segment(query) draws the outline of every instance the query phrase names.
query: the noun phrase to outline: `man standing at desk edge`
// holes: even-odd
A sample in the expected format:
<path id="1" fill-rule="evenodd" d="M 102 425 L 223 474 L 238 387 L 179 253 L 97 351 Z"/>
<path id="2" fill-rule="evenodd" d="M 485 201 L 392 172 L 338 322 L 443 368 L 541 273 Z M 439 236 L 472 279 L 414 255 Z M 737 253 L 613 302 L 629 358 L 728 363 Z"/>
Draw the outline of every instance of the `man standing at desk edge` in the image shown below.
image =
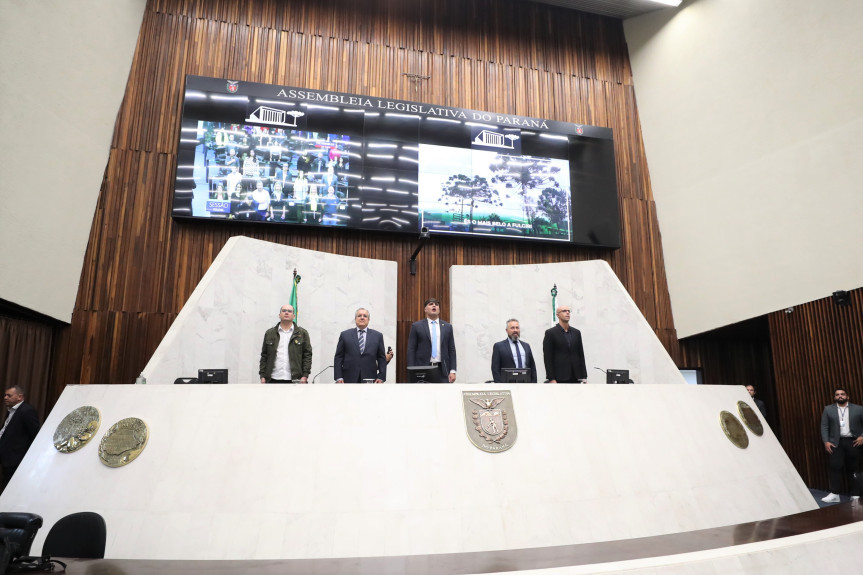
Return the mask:
<path id="1" fill-rule="evenodd" d="M 411 327 L 407 349 L 407 366 L 436 366 L 439 371 L 435 375 L 440 383 L 454 383 L 456 379 L 457 360 L 452 325 L 440 319 L 440 301 L 435 298 L 428 298 L 424 303 L 424 311 L 426 319 L 415 322 Z"/>
<path id="2" fill-rule="evenodd" d="M 543 351 L 546 376 L 550 383 L 584 383 L 587 379 L 587 373 L 581 335 L 580 331 L 570 326 L 570 320 L 571 310 L 569 306 L 559 306 L 555 312 L 559 323 L 545 331 L 543 343 Z"/>
<path id="3" fill-rule="evenodd" d="M 537 383 L 537 374 L 535 361 L 530 346 L 525 342 L 520 340 L 520 325 L 518 319 L 512 318 L 506 322 L 507 339 L 494 344 L 491 365 L 491 369 L 494 382 L 505 382 L 501 372 L 501 368 L 528 368 L 530 372 L 529 383 Z"/>
<path id="4" fill-rule="evenodd" d="M 355 313 L 355 321 L 356 327 L 343 331 L 340 335 L 334 357 L 334 375 L 336 383 L 362 383 L 366 380 L 383 383 L 386 378 L 387 362 L 383 334 L 368 327 L 370 319 L 370 312 L 364 308 L 358 308 Z"/>
<path id="5" fill-rule="evenodd" d="M 280 307 L 279 318 L 279 323 L 265 332 L 263 342 L 259 367 L 259 373 L 262 383 L 292 383 L 296 381 L 304 384 L 308 383 L 308 377 L 311 371 L 312 361 L 312 348 L 309 335 L 307 331 L 294 323 L 294 307 L 289 304 L 285 304 Z"/>

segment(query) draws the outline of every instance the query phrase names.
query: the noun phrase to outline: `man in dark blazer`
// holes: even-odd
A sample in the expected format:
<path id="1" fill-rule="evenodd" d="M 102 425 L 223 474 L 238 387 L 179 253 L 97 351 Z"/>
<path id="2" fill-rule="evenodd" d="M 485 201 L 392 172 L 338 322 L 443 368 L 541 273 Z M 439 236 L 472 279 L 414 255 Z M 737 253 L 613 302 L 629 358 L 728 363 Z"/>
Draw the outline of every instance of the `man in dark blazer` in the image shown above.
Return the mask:
<path id="1" fill-rule="evenodd" d="M 530 383 L 537 383 L 537 374 L 535 361 L 530 347 L 527 343 L 520 340 L 520 325 L 518 320 L 513 318 L 506 322 L 507 339 L 494 344 L 491 364 L 491 368 L 494 382 L 505 382 L 501 372 L 501 368 L 530 368 Z"/>
<path id="2" fill-rule="evenodd" d="M 368 327 L 370 319 L 370 312 L 364 308 L 359 308 L 355 314 L 355 321 L 356 327 L 341 332 L 334 357 L 334 375 L 336 383 L 362 383 L 366 380 L 372 380 L 376 383 L 383 383 L 386 379 L 387 362 L 383 334 Z"/>
<path id="3" fill-rule="evenodd" d="M 0 435 L 0 466 L 2 466 L 3 476 L 0 492 L 4 489 L 24 457 L 40 428 L 39 418 L 34 407 L 24 401 L 25 395 L 23 388 L 17 385 L 9 388 L 5 391 L 4 402 L 8 410 Z"/>
<path id="4" fill-rule="evenodd" d="M 584 383 L 587 379 L 587 373 L 581 335 L 579 330 L 569 326 L 571 311 L 569 306 L 559 306 L 556 311 L 559 323 L 546 331 L 543 342 L 543 349 L 546 377 L 550 383 Z"/>
<path id="5" fill-rule="evenodd" d="M 407 363 L 409 367 L 431 365 L 438 368 L 436 373 L 429 375 L 439 381 L 431 381 L 437 383 L 454 383 L 456 379 L 457 360 L 452 325 L 440 319 L 440 302 L 435 298 L 428 298 L 424 303 L 424 311 L 426 318 L 412 324 L 409 336 L 407 351 Z"/>
<path id="6" fill-rule="evenodd" d="M 756 391 L 753 385 L 749 384 L 745 387 L 764 418 L 766 419 L 766 407 L 764 402 L 756 397 Z"/>
<path id="7" fill-rule="evenodd" d="M 830 493 L 821 500 L 828 503 L 840 502 L 840 498 L 838 494 L 841 489 L 841 480 L 843 468 L 848 476 L 852 499 L 860 497 L 860 489 L 854 475 L 859 469 L 863 444 L 863 406 L 849 403 L 847 391 L 838 387 L 834 392 L 834 403 L 824 408 L 821 420 L 821 434 L 825 449 L 829 455 L 829 485 Z"/>

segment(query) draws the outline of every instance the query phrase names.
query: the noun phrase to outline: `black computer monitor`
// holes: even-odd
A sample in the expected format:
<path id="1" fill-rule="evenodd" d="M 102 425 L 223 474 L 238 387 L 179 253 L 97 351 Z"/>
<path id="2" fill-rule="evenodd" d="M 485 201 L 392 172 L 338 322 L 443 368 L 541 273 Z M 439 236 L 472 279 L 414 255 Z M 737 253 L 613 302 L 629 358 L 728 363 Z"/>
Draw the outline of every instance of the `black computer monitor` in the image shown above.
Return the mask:
<path id="1" fill-rule="evenodd" d="M 198 376 L 198 383 L 209 383 L 228 384 L 228 369 L 199 369 Z"/>
<path id="2" fill-rule="evenodd" d="M 633 383 L 629 378 L 629 370 L 624 370 L 610 369 L 606 371 L 607 379 L 606 384 L 620 384 Z"/>
<path id="3" fill-rule="evenodd" d="M 504 383 L 526 383 L 530 382 L 530 369 L 526 368 L 501 368 L 501 375 Z"/>
<path id="4" fill-rule="evenodd" d="M 437 366 L 407 366 L 408 383 L 417 383 L 421 384 L 428 383 L 439 383 L 439 370 Z"/>

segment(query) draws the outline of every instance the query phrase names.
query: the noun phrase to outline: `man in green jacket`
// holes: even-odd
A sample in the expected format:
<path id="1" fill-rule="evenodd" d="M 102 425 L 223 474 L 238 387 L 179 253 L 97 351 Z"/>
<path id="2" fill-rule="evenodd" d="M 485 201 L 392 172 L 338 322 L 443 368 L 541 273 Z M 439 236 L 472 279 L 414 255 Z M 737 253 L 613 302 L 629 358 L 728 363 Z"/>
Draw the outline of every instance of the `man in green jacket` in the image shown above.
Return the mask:
<path id="1" fill-rule="evenodd" d="M 265 332 L 261 353 L 259 368 L 261 383 L 308 383 L 308 377 L 311 371 L 312 361 L 312 348 L 309 335 L 307 331 L 294 323 L 294 308 L 289 303 L 281 306 L 279 316 L 279 323 Z"/>

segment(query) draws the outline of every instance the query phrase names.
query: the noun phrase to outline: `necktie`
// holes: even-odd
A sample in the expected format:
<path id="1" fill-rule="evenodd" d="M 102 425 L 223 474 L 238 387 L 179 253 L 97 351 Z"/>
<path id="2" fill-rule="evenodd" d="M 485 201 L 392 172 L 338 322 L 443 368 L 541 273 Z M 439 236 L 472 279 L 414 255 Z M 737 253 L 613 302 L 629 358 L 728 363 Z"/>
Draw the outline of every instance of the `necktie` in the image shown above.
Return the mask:
<path id="1" fill-rule="evenodd" d="M 437 322 L 432 320 L 431 339 L 431 347 L 432 351 L 431 354 L 432 358 L 437 358 L 439 354 L 438 349 Z"/>
<path id="2" fill-rule="evenodd" d="M 365 330 L 359 330 L 359 334 L 358 335 L 359 338 L 358 342 L 361 355 L 364 353 L 365 345 Z"/>
<path id="3" fill-rule="evenodd" d="M 517 341 L 514 341 L 515 352 L 517 360 L 517 368 L 523 368 L 522 356 L 521 355 L 518 343 Z"/>

